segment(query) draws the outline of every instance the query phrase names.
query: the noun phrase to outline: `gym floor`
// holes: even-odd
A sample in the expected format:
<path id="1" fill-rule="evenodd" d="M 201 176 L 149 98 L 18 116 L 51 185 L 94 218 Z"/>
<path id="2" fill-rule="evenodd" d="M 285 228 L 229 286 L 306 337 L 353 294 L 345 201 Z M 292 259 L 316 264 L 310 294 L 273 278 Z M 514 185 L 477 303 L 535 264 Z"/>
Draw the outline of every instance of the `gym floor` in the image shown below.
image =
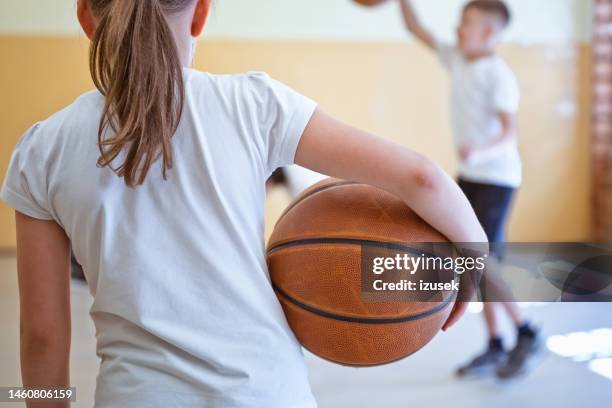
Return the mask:
<path id="1" fill-rule="evenodd" d="M 608 303 L 579 303 L 525 304 L 528 314 L 536 324 L 546 322 L 547 347 L 538 366 L 527 376 L 510 382 L 499 382 L 490 378 L 461 380 L 454 377 L 452 370 L 482 348 L 485 338 L 480 315 L 475 314 L 479 305 L 474 303 L 471 312 L 455 327 L 447 333 L 441 333 L 420 352 L 399 362 L 381 367 L 355 369 L 332 364 L 306 353 L 312 387 L 321 408 L 362 407 L 448 407 L 450 394 L 454 406 L 487 407 L 577 407 L 588 401 L 588 407 L 608 407 L 612 398 L 612 316 Z M 98 361 L 95 352 L 94 328 L 88 314 L 91 300 L 87 287 L 78 281 L 72 284 L 72 317 L 73 333 L 71 363 L 72 382 L 77 389 L 77 407 L 92 407 Z M 20 385 L 19 362 L 18 298 L 16 260 L 13 254 L 0 255 L 0 321 L 4 323 L 0 340 L 0 384 Z M 22 407 L 18 404 L 2 404 L 2 408 Z"/>

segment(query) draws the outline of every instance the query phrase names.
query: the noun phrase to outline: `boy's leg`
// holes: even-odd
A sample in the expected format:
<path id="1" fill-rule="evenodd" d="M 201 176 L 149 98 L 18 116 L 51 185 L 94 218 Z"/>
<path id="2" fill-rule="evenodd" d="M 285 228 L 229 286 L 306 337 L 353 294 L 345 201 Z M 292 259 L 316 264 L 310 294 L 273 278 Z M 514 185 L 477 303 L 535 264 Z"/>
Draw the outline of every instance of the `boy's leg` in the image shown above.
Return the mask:
<path id="1" fill-rule="evenodd" d="M 516 301 L 505 301 L 500 303 L 514 322 L 517 332 L 517 340 L 515 346 L 508 354 L 508 358 L 497 368 L 496 373 L 499 378 L 509 378 L 517 376 L 525 371 L 529 362 L 539 353 L 541 346 L 541 336 L 538 329 L 534 328 L 523 316 Z M 505 237 L 505 227 L 510 210 L 514 193 L 513 189 L 493 186 L 489 199 L 491 200 L 486 223 L 491 230 L 486 232 L 495 246 L 497 258 L 501 261 L 503 257 Z M 512 298 L 512 294 L 508 289 L 500 274 L 494 271 L 489 276 L 495 281 L 499 289 L 500 298 L 507 299 Z"/>
<path id="2" fill-rule="evenodd" d="M 503 346 L 503 341 L 500 335 L 498 326 L 500 309 L 498 303 L 484 302 L 483 308 L 486 325 L 489 338 L 487 347 L 485 351 L 476 356 L 466 364 L 460 367 L 457 372 L 458 375 L 472 375 L 493 373 L 496 368 L 501 364 L 506 357 L 506 353 Z M 460 187 L 470 202 L 490 241 L 492 229 L 489 222 L 487 222 L 490 217 L 487 210 L 491 205 L 486 185 L 466 181 L 460 179 L 458 183 Z"/>
<path id="3" fill-rule="evenodd" d="M 487 289 L 484 295 L 485 315 L 488 327 L 495 328 L 497 323 L 498 316 L 494 311 L 502 307 L 508 314 L 516 325 L 517 331 L 517 339 L 515 347 L 508 354 L 508 358 L 497 367 L 496 373 L 499 378 L 510 378 L 523 373 L 528 364 L 541 348 L 541 339 L 538 330 L 534 328 L 524 319 L 515 301 L 491 302 L 496 299 L 510 299 L 512 295 L 497 269 L 502 266 L 494 262 L 493 268 L 487 272 L 481 284 Z M 505 228 L 515 190 L 505 187 L 463 182 L 474 198 L 472 205 L 492 245 L 492 253 L 499 262 L 504 256 Z M 490 344 L 494 341 L 496 335 L 491 335 Z M 489 309 L 489 316 L 486 315 Z"/>
<path id="4" fill-rule="evenodd" d="M 485 302 L 483 305 L 483 311 L 487 328 L 488 333 L 490 338 L 501 338 L 498 324 L 499 320 L 498 316 L 499 310 L 499 304 L 491 302 Z"/>
<path id="5" fill-rule="evenodd" d="M 527 323 L 522 314 L 516 302 L 502 302 L 502 304 L 507 313 L 510 317 L 516 327 L 520 327 Z"/>

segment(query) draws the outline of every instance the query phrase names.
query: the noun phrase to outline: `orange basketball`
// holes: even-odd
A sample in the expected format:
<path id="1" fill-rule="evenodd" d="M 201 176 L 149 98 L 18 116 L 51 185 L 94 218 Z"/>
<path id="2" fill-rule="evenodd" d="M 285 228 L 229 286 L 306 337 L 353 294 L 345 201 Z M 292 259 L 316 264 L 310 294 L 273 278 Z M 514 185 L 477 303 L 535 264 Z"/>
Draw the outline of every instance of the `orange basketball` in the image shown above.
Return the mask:
<path id="1" fill-rule="evenodd" d="M 273 286 L 289 323 L 297 338 L 306 349 L 327 360 L 345 365 L 358 366 L 371 366 L 394 362 L 419 350 L 431 340 L 441 328 L 453 306 L 453 293 L 444 292 L 437 301 L 364 300 L 361 286 L 363 253 L 378 248 L 405 248 L 407 253 L 415 243 L 448 242 L 446 238 L 426 223 L 399 199 L 393 195 L 371 186 L 333 179 L 327 179 L 310 188 L 297 197 L 283 213 L 276 225 L 267 247 L 267 261 Z"/>
<path id="2" fill-rule="evenodd" d="M 353 0 L 357 3 L 364 6 L 377 6 L 387 1 L 385 0 Z"/>

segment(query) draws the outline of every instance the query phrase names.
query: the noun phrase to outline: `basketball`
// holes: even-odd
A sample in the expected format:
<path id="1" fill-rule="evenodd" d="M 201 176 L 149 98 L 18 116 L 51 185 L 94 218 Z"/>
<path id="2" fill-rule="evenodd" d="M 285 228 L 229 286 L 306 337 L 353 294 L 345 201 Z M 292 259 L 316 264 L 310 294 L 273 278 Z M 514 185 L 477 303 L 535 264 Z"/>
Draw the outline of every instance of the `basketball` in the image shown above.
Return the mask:
<path id="1" fill-rule="evenodd" d="M 267 261 L 273 286 L 291 328 L 302 345 L 311 352 L 329 361 L 350 366 L 375 366 L 397 361 L 421 349 L 438 333 L 453 308 L 452 296 L 447 293 L 436 301 L 407 301 L 387 300 L 365 301 L 362 296 L 362 256 L 366 251 L 396 246 L 402 248 L 410 247 L 412 243 L 444 243 L 449 241 L 419 217 L 396 196 L 371 186 L 328 178 L 313 186 L 298 196 L 286 209 L 275 226 L 267 247 Z"/>
<path id="2" fill-rule="evenodd" d="M 381 4 L 386 2 L 386 0 L 355 0 L 355 2 L 363 6 L 376 6 L 381 5 Z"/>

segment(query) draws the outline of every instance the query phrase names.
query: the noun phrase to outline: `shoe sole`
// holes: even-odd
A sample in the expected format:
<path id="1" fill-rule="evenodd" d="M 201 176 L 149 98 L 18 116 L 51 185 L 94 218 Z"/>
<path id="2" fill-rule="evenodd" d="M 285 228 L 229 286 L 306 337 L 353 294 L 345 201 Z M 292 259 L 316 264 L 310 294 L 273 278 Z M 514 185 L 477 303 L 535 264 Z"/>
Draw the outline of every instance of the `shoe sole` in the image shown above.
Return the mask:
<path id="1" fill-rule="evenodd" d="M 496 369 L 504 362 L 500 362 L 499 364 L 472 369 L 468 371 L 463 372 L 457 371 L 456 376 L 464 378 L 469 377 L 482 377 L 494 375 L 496 374 Z"/>
<path id="2" fill-rule="evenodd" d="M 495 373 L 496 378 L 501 381 L 506 381 L 514 379 L 518 379 L 525 376 L 533 371 L 534 367 L 540 363 L 543 360 L 545 353 L 546 355 L 543 343 L 540 343 L 537 348 L 518 371 L 510 375 L 506 376 L 500 376 L 499 373 Z"/>

